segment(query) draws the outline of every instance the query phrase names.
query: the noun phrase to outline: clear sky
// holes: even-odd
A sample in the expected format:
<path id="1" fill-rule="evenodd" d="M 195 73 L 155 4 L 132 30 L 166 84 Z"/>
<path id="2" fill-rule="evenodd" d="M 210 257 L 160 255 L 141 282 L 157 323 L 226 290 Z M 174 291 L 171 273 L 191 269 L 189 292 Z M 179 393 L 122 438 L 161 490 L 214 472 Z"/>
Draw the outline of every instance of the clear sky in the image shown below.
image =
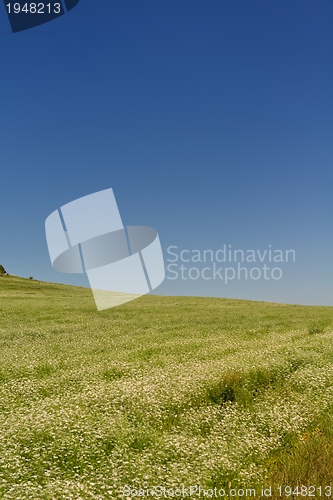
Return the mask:
<path id="1" fill-rule="evenodd" d="M 168 279 L 154 292 L 160 294 L 222 296 L 295 303 L 333 305 L 333 4 L 331 0 L 183 0 L 179 1 L 153 0 L 81 0 L 71 12 L 43 26 L 12 34 L 4 5 L 0 10 L 1 68 L 0 120 L 1 126 L 0 262 L 9 273 L 48 281 L 88 285 L 86 278 L 58 273 L 52 269 L 46 245 L 44 222 L 48 215 L 62 205 L 82 196 L 112 187 L 125 225 L 148 225 L 158 230 L 165 258 L 171 258 L 166 248 L 220 250 L 224 245 L 243 250 L 295 249 L 296 262 L 274 264 L 284 272 L 281 279 L 233 280 L 228 283 L 220 279 Z M 182 263 L 188 267 L 203 268 L 202 263 Z M 264 266 L 259 262 L 247 264 L 248 269 Z"/>

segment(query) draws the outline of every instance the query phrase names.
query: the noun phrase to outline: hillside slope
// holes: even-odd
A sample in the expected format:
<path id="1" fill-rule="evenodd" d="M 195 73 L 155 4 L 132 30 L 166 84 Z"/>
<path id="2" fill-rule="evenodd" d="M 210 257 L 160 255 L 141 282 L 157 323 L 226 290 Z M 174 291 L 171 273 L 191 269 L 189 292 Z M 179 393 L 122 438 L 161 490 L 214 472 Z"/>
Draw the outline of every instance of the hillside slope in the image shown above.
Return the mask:
<path id="1" fill-rule="evenodd" d="M 279 473 L 290 469 L 288 459 L 302 443 L 325 438 L 320 425 L 325 421 L 328 434 L 332 426 L 330 418 L 333 399 L 333 308 L 298 306 L 212 298 L 146 296 L 117 308 L 97 312 L 90 289 L 46 283 L 3 275 L 0 279 L 0 334 L 1 356 L 0 381 L 0 495 L 7 499 L 124 498 L 131 488 L 176 487 L 199 485 L 203 488 L 224 488 L 227 494 L 231 487 L 239 488 L 279 482 Z M 306 477 L 297 477 L 293 480 L 300 482 L 310 480 Z M 325 470 L 317 476 L 329 481 Z M 200 498 L 199 493 L 193 489 L 192 498 Z M 261 498 L 258 488 L 255 498 Z M 154 498 L 149 490 L 146 497 Z"/>

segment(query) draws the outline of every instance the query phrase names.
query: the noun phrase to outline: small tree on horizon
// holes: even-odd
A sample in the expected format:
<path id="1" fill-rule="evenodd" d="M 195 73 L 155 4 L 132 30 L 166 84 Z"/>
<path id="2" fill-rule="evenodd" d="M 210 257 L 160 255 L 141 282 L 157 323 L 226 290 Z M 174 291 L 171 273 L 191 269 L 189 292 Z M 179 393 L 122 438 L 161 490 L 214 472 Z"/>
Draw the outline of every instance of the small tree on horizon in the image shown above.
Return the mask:
<path id="1" fill-rule="evenodd" d="M 0 274 L 7 274 L 5 269 L 0 263 Z"/>

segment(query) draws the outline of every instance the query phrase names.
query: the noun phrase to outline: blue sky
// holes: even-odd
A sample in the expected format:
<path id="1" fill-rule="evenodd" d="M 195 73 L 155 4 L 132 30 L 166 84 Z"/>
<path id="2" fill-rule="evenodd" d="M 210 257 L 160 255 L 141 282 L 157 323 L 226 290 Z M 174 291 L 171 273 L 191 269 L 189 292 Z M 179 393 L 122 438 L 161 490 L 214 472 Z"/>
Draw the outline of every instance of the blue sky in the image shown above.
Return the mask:
<path id="1" fill-rule="evenodd" d="M 296 250 L 296 263 L 284 264 L 282 280 L 235 280 L 227 284 L 220 280 L 166 280 L 154 293 L 234 297 L 295 303 L 333 305 L 333 190 L 333 97 L 333 3 L 329 0 L 247 0 L 206 2 L 194 0 L 98 1 L 80 0 L 79 5 L 63 17 L 37 28 L 12 35 L 4 6 L 0 9 L 1 67 L 0 124 L 1 185 L 0 210 L 2 214 L 0 260 L 9 273 L 48 281 L 88 285 L 85 277 L 57 273 L 51 267 L 45 239 L 44 221 L 52 211 L 77 198 L 109 187 L 113 188 L 124 224 L 153 226 L 158 230 L 164 253 L 170 245 L 183 249 L 218 249 L 230 244 L 234 248 L 263 250 L 269 247 Z"/>

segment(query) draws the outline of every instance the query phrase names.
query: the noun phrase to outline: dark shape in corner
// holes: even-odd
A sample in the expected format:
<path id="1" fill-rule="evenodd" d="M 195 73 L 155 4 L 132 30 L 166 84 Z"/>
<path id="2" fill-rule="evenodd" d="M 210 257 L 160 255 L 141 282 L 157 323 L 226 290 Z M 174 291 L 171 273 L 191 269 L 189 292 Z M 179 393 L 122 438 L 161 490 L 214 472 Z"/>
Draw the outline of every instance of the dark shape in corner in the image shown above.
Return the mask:
<path id="1" fill-rule="evenodd" d="M 9 1 L 11 0 L 3 0 L 13 33 L 15 33 L 39 26 L 55 19 L 65 14 L 66 10 L 68 11 L 74 8 L 79 2 L 79 0 L 64 0 L 66 9 L 64 9 L 63 0 L 53 0 L 50 2 L 34 2 L 23 0 Z"/>
<path id="2" fill-rule="evenodd" d="M 64 0 L 65 2 L 66 7 L 67 11 L 67 12 L 74 8 L 79 2 L 79 0 Z"/>

